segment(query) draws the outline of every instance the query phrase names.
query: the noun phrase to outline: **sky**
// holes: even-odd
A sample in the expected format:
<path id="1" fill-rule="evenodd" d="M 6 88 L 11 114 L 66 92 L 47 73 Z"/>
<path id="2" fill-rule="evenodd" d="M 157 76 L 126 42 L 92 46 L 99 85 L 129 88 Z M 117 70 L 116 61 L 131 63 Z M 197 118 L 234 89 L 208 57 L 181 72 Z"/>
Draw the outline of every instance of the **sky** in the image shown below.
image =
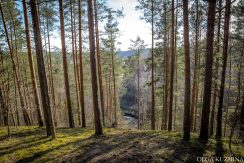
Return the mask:
<path id="1" fill-rule="evenodd" d="M 149 44 L 150 45 L 151 36 L 150 25 L 145 23 L 145 22 L 138 17 L 143 14 L 139 11 L 136 11 L 135 8 L 138 4 L 137 0 L 108 0 L 108 5 L 114 9 L 119 9 L 124 8 L 124 18 L 121 18 L 117 21 L 119 21 L 119 27 L 121 34 L 121 35 L 118 39 L 118 41 L 122 44 L 118 44 L 115 48 L 125 51 L 129 48 L 131 43 L 130 39 L 135 40 L 137 36 L 140 36 L 145 42 L 145 44 Z M 57 46 L 55 47 L 61 48 L 61 42 L 59 38 L 51 38 L 50 42 L 52 46 Z"/>
<path id="2" fill-rule="evenodd" d="M 137 36 L 140 36 L 145 42 L 145 44 L 150 44 L 151 37 L 150 24 L 146 24 L 146 23 L 138 17 L 143 14 L 139 11 L 136 11 L 135 8 L 138 4 L 137 0 L 108 0 L 108 3 L 112 8 L 117 9 L 121 9 L 123 6 L 124 10 L 124 14 L 125 14 L 124 18 L 120 19 L 119 20 L 119 28 L 121 32 L 121 37 L 120 35 L 119 42 L 120 40 L 121 44 L 116 46 L 119 48 L 123 51 L 128 50 L 128 47 L 129 49 L 131 43 L 130 40 L 131 39 L 135 40 Z"/>

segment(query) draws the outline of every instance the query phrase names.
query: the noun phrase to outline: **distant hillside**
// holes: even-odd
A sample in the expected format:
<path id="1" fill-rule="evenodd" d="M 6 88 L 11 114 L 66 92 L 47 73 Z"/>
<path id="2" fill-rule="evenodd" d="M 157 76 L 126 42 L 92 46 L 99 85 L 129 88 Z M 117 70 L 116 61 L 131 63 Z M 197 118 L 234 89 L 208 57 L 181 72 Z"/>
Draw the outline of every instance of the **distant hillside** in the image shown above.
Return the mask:
<path id="1" fill-rule="evenodd" d="M 126 58 L 126 57 L 134 55 L 136 53 L 132 50 L 128 50 L 126 51 L 118 51 L 118 55 L 122 58 Z M 147 49 L 145 49 L 142 51 L 142 55 L 145 56 L 149 54 L 150 50 L 148 47 Z"/>

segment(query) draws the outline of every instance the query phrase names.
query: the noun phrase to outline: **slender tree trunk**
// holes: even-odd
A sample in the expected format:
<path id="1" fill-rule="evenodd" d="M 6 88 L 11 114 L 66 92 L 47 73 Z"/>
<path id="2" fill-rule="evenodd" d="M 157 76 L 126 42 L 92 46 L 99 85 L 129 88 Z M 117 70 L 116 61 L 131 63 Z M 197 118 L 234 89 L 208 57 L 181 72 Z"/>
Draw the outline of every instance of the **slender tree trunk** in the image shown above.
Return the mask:
<path id="1" fill-rule="evenodd" d="M 199 11 L 198 7 L 199 3 L 198 0 L 196 2 L 196 13 L 195 30 L 195 58 L 194 71 L 193 80 L 192 89 L 191 106 L 191 131 L 193 131 L 194 120 L 195 116 L 194 118 L 196 108 L 195 107 L 196 97 L 195 99 L 196 93 L 197 78 L 198 64 L 197 66 L 198 62 L 199 52 L 198 47 L 199 45 L 198 44 L 199 28 Z"/>
<path id="2" fill-rule="evenodd" d="M 78 10 L 79 20 L 78 25 L 79 23 L 79 53 L 80 57 L 79 55 L 80 67 L 80 97 L 81 109 L 82 123 L 82 127 L 86 127 L 85 111 L 84 98 L 84 93 L 83 76 L 83 61 L 82 54 L 83 56 L 82 51 L 82 26 L 81 9 L 81 0 L 78 0 Z"/>
<path id="3" fill-rule="evenodd" d="M 117 125 L 117 102 L 116 87 L 116 83 L 115 68 L 115 60 L 114 56 L 115 58 L 114 54 L 115 56 L 114 51 L 114 45 L 112 41 L 111 46 L 111 56 L 112 68 L 113 84 L 113 96 L 114 112 L 114 121 L 113 126 L 116 127 L 117 127 L 118 123 Z M 113 39 L 112 32 L 111 34 L 111 40 Z"/>
<path id="4" fill-rule="evenodd" d="M 16 107 L 15 111 L 16 109 L 16 114 L 17 122 L 18 126 L 20 126 L 20 122 L 18 109 L 18 105 L 17 92 L 17 88 L 16 79 L 14 75 L 14 87 L 15 101 L 15 109 Z"/>
<path id="5" fill-rule="evenodd" d="M 29 63 L 31 76 L 32 82 L 32 86 L 34 97 L 36 107 L 37 115 L 38 124 L 41 128 L 44 125 L 41 116 L 40 105 L 38 95 L 36 82 L 35 73 L 34 67 L 32 54 L 31 47 L 30 37 L 29 30 L 29 23 L 27 11 L 26 0 L 22 0 L 24 14 L 25 26 L 26 39 L 28 54 Z"/>
<path id="6" fill-rule="evenodd" d="M 226 69 L 228 53 L 228 44 L 229 34 L 229 30 L 230 14 L 231 0 L 226 0 L 226 8 L 225 15 L 224 30 L 224 34 L 223 51 L 223 62 L 221 78 L 221 84 L 220 89 L 219 102 L 217 114 L 217 121 L 216 134 L 216 138 L 221 138 L 222 136 L 222 114 L 223 100 L 224 96 L 225 80 Z"/>
<path id="7" fill-rule="evenodd" d="M 152 39 L 151 42 L 152 40 L 151 51 L 151 59 L 152 63 L 151 67 L 152 65 L 151 76 L 152 74 L 151 79 L 151 83 L 152 85 L 151 90 L 152 88 L 151 97 L 151 101 L 152 99 L 151 106 L 152 104 L 151 109 L 151 130 L 155 130 L 155 91 L 154 74 L 154 5 L 153 0 L 151 0 L 151 28 L 152 36 L 151 34 Z"/>
<path id="8" fill-rule="evenodd" d="M 174 31 L 175 27 L 174 22 L 175 17 L 174 10 L 175 10 L 174 7 L 174 0 L 172 0 L 171 9 L 171 14 L 172 24 L 171 31 L 172 29 L 171 34 L 171 66 L 170 83 L 170 87 L 169 104 L 169 114 L 168 127 L 168 131 L 171 131 L 172 129 L 172 118 L 173 106 L 173 102 L 174 86 L 174 74 L 175 52 L 174 42 L 175 30 Z"/>
<path id="9" fill-rule="evenodd" d="M 212 78 L 212 74 L 213 54 L 213 46 L 214 30 L 215 10 L 216 4 L 216 0 L 210 0 L 212 1 L 208 1 L 208 11 L 207 30 L 207 36 L 206 55 L 206 64 L 205 73 L 204 90 L 203 101 L 202 112 L 201 125 L 199 138 L 204 140 L 208 140 L 209 136 L 209 116 L 211 100 L 211 94 Z"/>
<path id="10" fill-rule="evenodd" d="M 111 89 L 112 89 L 111 78 L 111 67 L 110 65 L 109 72 L 109 90 L 108 94 L 109 98 L 109 108 L 108 106 L 109 110 L 110 123 L 112 126 L 112 98 L 113 100 L 112 96 L 113 97 Z"/>
<path id="11" fill-rule="evenodd" d="M 2 54 L 1 45 L 0 47 L 0 51 L 1 67 L 0 74 L 2 77 L 1 83 L 3 90 L 2 90 L 0 85 L 0 104 L 1 104 L 0 108 L 1 106 L 0 111 L 0 125 L 4 125 L 3 126 L 7 125 L 7 118 L 6 113 L 4 107 L 6 106 L 5 102 L 3 98 L 5 90 L 4 91 L 5 83 L 6 79 L 5 78 L 4 61 L 3 52 Z M 18 97 L 16 96 L 15 96 L 16 98 Z"/>
<path id="12" fill-rule="evenodd" d="M 140 129 L 140 54 L 138 51 L 137 62 L 137 107 L 138 115 L 137 128 Z"/>
<path id="13" fill-rule="evenodd" d="M 75 84 L 76 96 L 76 100 L 78 111 L 79 109 L 79 91 L 77 79 L 77 74 L 76 67 L 77 63 L 75 52 L 74 36 L 74 28 L 75 24 L 73 22 L 73 5 L 72 0 L 70 0 L 70 13 L 71 19 L 70 17 L 71 23 L 70 21 L 71 25 L 71 33 L 72 47 L 72 51 L 73 65 L 74 75 L 75 81 L 74 79 Z M 80 114 L 78 114 L 78 117 L 80 117 Z M 79 120 L 81 118 L 78 118 L 78 122 Z"/>
<path id="14" fill-rule="evenodd" d="M 90 56 L 91 75 L 92 77 L 92 88 L 93 100 L 94 114 L 95 130 L 95 134 L 98 135 L 102 135 L 103 133 L 103 131 L 101 123 L 99 110 L 98 97 L 98 87 L 96 69 L 97 68 L 96 65 L 95 46 L 94 29 L 94 20 L 93 11 L 92 0 L 87 0 L 88 19 L 89 31 L 89 38 Z"/>
<path id="15" fill-rule="evenodd" d="M 20 84 L 21 84 L 19 77 L 18 68 L 17 69 L 16 64 L 14 58 L 13 49 L 12 47 L 14 46 L 11 46 L 8 34 L 7 28 L 5 22 L 4 15 L 2 10 L 2 6 L 0 2 L 0 9 L 2 18 L 2 22 L 3 22 L 5 34 L 7 41 L 8 45 L 11 58 L 14 74 L 15 78 L 16 76 L 17 83 L 16 81 L 18 90 L 20 97 L 20 101 L 23 114 L 24 120 L 26 125 L 30 125 L 30 121 L 28 113 L 25 107 L 23 92 L 22 92 Z"/>
<path id="16" fill-rule="evenodd" d="M 174 113 L 173 120 L 174 128 L 176 131 L 176 117 L 177 113 L 176 115 L 177 109 L 177 88 L 178 90 L 177 85 L 177 55 L 175 55 L 175 73 L 174 71 L 175 79 L 175 84 L 174 82 L 175 87 L 175 91 L 176 93 L 174 95 Z M 178 11 L 179 10 L 177 7 L 176 11 L 175 22 L 175 36 L 174 40 L 175 38 L 174 44 L 175 42 L 175 49 L 177 49 L 177 30 L 178 26 L 177 28 Z M 178 0 L 177 0 L 176 4 L 177 4 L 178 7 Z"/>
<path id="17" fill-rule="evenodd" d="M 13 15 L 12 10 L 8 7 L 12 23 L 11 33 L 11 37 L 12 49 L 13 56 L 16 60 L 16 68 L 17 76 L 19 80 L 22 83 L 18 83 L 20 89 L 19 90 L 23 91 L 22 97 L 21 95 L 20 101 L 22 98 L 23 102 L 24 110 L 22 110 L 25 123 L 27 124 L 25 125 L 31 125 L 31 122 L 30 117 L 28 113 L 29 107 L 27 99 L 26 100 L 25 86 L 23 78 L 23 75 L 20 70 L 20 66 L 18 54 L 18 44 L 17 40 L 16 27 Z M 14 40 L 13 42 L 12 30 L 13 29 Z M 15 56 L 14 54 L 15 51 Z"/>
<path id="18" fill-rule="evenodd" d="M 199 54 L 198 63 L 198 67 L 197 67 L 198 69 L 196 77 L 197 75 L 196 93 L 195 104 L 194 108 L 195 107 L 194 117 L 193 128 L 193 132 L 196 132 L 196 128 L 197 128 L 196 124 L 197 120 L 198 107 L 198 103 L 199 99 L 198 100 L 199 94 L 200 80 L 200 70 L 201 64 L 200 66 L 201 62 L 201 59 Z"/>
<path id="19" fill-rule="evenodd" d="M 100 51 L 99 38 L 98 19 L 97 12 L 97 7 L 96 0 L 94 0 L 94 12 L 95 22 L 96 38 L 96 52 L 97 58 L 98 74 L 99 85 L 100 97 L 101 106 L 102 118 L 103 126 L 105 126 L 105 122 L 104 105 L 104 99 L 103 88 L 102 71 L 100 55 Z"/>
<path id="20" fill-rule="evenodd" d="M 190 75 L 190 57 L 189 38 L 189 30 L 188 11 L 188 0 L 183 0 L 183 11 L 184 29 L 184 42 L 185 60 L 185 82 L 184 101 L 184 118 L 183 129 L 184 133 L 183 136 L 183 140 L 190 140 L 190 127 L 191 120 L 190 113 L 190 101 L 191 103 L 190 96 L 191 92 Z"/>
<path id="21" fill-rule="evenodd" d="M 74 121 L 72 108 L 71 103 L 70 90 L 69 85 L 68 68 L 66 54 L 65 36 L 64 25 L 63 7 L 63 1 L 61 0 L 59 0 L 59 5 L 60 23 L 61 37 L 62 51 L 63 63 L 64 79 L 65 87 L 66 99 L 66 103 L 68 111 L 69 121 L 69 127 L 73 128 L 74 127 L 75 127 Z"/>
<path id="22" fill-rule="evenodd" d="M 218 84 L 217 85 L 218 81 L 217 83 L 218 77 L 219 61 L 218 57 L 216 60 L 216 64 L 215 66 L 216 70 L 215 75 L 216 75 L 216 79 L 214 85 L 213 101 L 211 113 L 210 126 L 210 135 L 211 137 L 214 133 L 214 128 L 215 116 L 216 112 L 215 110 L 216 106 L 216 102 L 218 90 L 217 88 Z"/>
<path id="23" fill-rule="evenodd" d="M 48 46 L 48 55 L 49 59 L 50 75 L 50 81 L 51 97 L 54 111 L 53 112 L 54 123 L 56 127 L 57 125 L 57 118 L 56 114 L 57 110 L 56 102 L 55 91 L 54 83 L 53 70 L 52 58 L 51 51 L 50 39 L 49 26 L 49 21 L 48 19 L 46 24 L 47 28 L 47 32 Z"/>
<path id="24" fill-rule="evenodd" d="M 8 109 L 3 96 L 3 92 L 1 86 L 0 87 L 0 102 L 1 106 L 0 107 L 2 108 L 0 108 L 2 111 L 3 117 L 4 125 L 8 125 Z"/>
<path id="25" fill-rule="evenodd" d="M 177 112 L 177 95 L 176 93 L 174 99 L 175 97 L 174 115 L 174 121 L 173 119 L 174 123 L 174 129 L 176 132 L 177 128 L 177 125 L 176 120 L 177 116 L 176 118 Z M 178 89 L 178 84 L 177 86 L 178 82 L 178 78 L 177 80 L 178 75 L 177 77 L 178 72 L 177 74 L 178 65 L 176 61 L 175 64 L 175 91 L 179 90 Z M 177 62 L 177 58 L 176 56 L 176 60 Z"/>
<path id="26" fill-rule="evenodd" d="M 210 124 L 210 135 L 212 136 L 214 132 L 214 127 L 216 107 L 216 103 L 218 95 L 218 88 L 217 90 L 218 84 L 219 64 L 218 55 L 216 61 L 216 67 L 215 65 L 216 71 L 215 75 L 216 77 L 214 85 L 214 88 L 213 99 L 211 115 Z M 220 51 L 220 41 L 221 19 L 221 14 L 222 0 L 219 0 L 218 7 L 219 7 L 218 14 L 218 18 L 217 35 L 217 42 L 216 53 L 217 55 Z"/>
<path id="27" fill-rule="evenodd" d="M 238 67 L 237 85 L 237 92 L 236 105 L 235 110 L 233 114 L 235 116 L 239 115 L 237 113 L 239 109 L 243 110 L 243 105 L 241 106 L 241 78 L 242 62 L 239 62 Z M 240 127 L 242 127 L 242 120 L 238 118 L 235 118 L 231 124 L 231 129 L 229 139 L 229 147 L 230 153 L 233 153 L 232 150 L 231 146 L 232 140 L 235 130 L 236 126 L 238 121 L 240 120 L 240 125 L 241 123 Z M 241 56 L 243 56 L 243 49 L 242 52 Z M 242 114 L 241 117 L 239 118 L 242 118 Z M 243 114 L 243 113 L 244 112 L 240 113 Z"/>
<path id="28" fill-rule="evenodd" d="M 164 66 L 165 64 L 164 69 L 164 99 L 163 98 L 164 104 L 163 102 L 162 124 L 161 129 L 164 130 L 162 129 L 166 130 L 167 128 L 168 111 L 168 80 L 168 59 L 167 42 L 167 9 L 166 0 L 164 3 L 164 24 L 165 22 L 164 27 Z"/>
<path id="29" fill-rule="evenodd" d="M 78 125 L 81 126 L 81 120 L 82 122 L 81 116 L 81 112 L 80 97 L 80 74 L 79 76 L 80 72 L 79 65 L 79 60 L 77 52 L 78 51 L 77 49 L 77 45 L 76 41 L 77 39 L 76 24 L 76 18 L 75 15 L 73 20 L 74 22 L 74 42 L 75 52 L 76 68 L 76 73 L 75 71 L 77 78 L 77 82 L 78 96 L 79 100 L 78 103 L 77 107 L 78 105 Z M 73 3 L 73 6 L 77 5 Z"/>
<path id="30" fill-rule="evenodd" d="M 224 137 L 226 137 L 227 125 L 227 121 L 229 108 L 230 92 L 231 88 L 232 77 L 231 79 L 232 75 L 232 71 L 231 73 L 232 69 L 231 57 L 231 53 L 230 55 L 229 59 L 230 57 L 229 64 L 229 80 L 228 93 L 227 91 L 228 96 L 227 94 L 228 98 L 227 96 L 226 109 L 225 119 L 224 126 Z"/>
<path id="31" fill-rule="evenodd" d="M 40 85 L 41 91 L 41 96 L 43 109 L 45 121 L 46 122 L 47 136 L 52 136 L 52 138 L 55 138 L 56 136 L 55 129 L 53 121 L 52 115 L 49 98 L 47 81 L 46 76 L 44 61 L 43 55 L 42 42 L 41 36 L 39 23 L 37 9 L 35 0 L 30 0 L 31 13 L 32 17 L 32 22 L 34 33 L 35 46 L 37 59 L 38 72 Z"/>

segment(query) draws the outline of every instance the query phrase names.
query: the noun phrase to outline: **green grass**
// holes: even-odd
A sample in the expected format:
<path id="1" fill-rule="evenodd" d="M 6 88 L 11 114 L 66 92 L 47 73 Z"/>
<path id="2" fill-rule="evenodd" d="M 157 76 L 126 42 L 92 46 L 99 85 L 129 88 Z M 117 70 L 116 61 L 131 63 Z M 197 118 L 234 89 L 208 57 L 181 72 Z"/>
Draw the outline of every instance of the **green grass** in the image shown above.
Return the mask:
<path id="1" fill-rule="evenodd" d="M 213 139 L 211 139 L 206 143 L 198 142 L 197 135 L 193 134 L 190 142 L 184 142 L 181 140 L 182 134 L 178 132 L 151 131 L 128 130 L 105 128 L 105 136 L 97 137 L 93 136 L 95 130 L 78 128 L 71 129 L 67 128 L 57 128 L 57 137 L 54 141 L 46 137 L 44 128 L 30 127 L 11 127 L 11 137 L 7 139 L 7 129 L 2 127 L 0 130 L 0 162 L 63 162 L 97 162 L 101 161 L 106 162 L 134 162 L 138 161 L 175 162 L 196 162 L 196 157 L 205 156 L 230 156 L 228 148 L 228 142 L 225 138 L 223 141 L 217 142 Z M 238 156 L 244 156 L 244 144 L 233 143 L 232 148 L 233 152 Z"/>

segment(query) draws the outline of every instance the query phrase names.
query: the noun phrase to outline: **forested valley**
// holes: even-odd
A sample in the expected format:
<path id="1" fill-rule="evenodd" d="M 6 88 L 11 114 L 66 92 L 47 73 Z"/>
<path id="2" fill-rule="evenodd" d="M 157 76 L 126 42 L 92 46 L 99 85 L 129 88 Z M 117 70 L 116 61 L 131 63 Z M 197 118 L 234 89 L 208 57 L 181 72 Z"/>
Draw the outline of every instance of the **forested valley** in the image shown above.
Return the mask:
<path id="1" fill-rule="evenodd" d="M 185 162 L 244 162 L 244 4 L 242 0 L 113 0 L 0 0 L 0 162 Z M 120 25 L 121 20 L 125 19 L 128 13 L 126 7 L 131 3 L 136 4 L 132 9 L 140 14 L 138 20 L 142 21 L 148 28 L 150 32 L 150 39 L 143 39 L 148 30 L 134 38 L 128 38 L 127 43 L 120 39 L 124 32 Z M 134 23 L 128 20 L 125 28 L 139 28 Z M 120 48 L 124 43 L 131 45 L 125 50 Z M 114 9 L 112 3 L 125 4 Z"/>

